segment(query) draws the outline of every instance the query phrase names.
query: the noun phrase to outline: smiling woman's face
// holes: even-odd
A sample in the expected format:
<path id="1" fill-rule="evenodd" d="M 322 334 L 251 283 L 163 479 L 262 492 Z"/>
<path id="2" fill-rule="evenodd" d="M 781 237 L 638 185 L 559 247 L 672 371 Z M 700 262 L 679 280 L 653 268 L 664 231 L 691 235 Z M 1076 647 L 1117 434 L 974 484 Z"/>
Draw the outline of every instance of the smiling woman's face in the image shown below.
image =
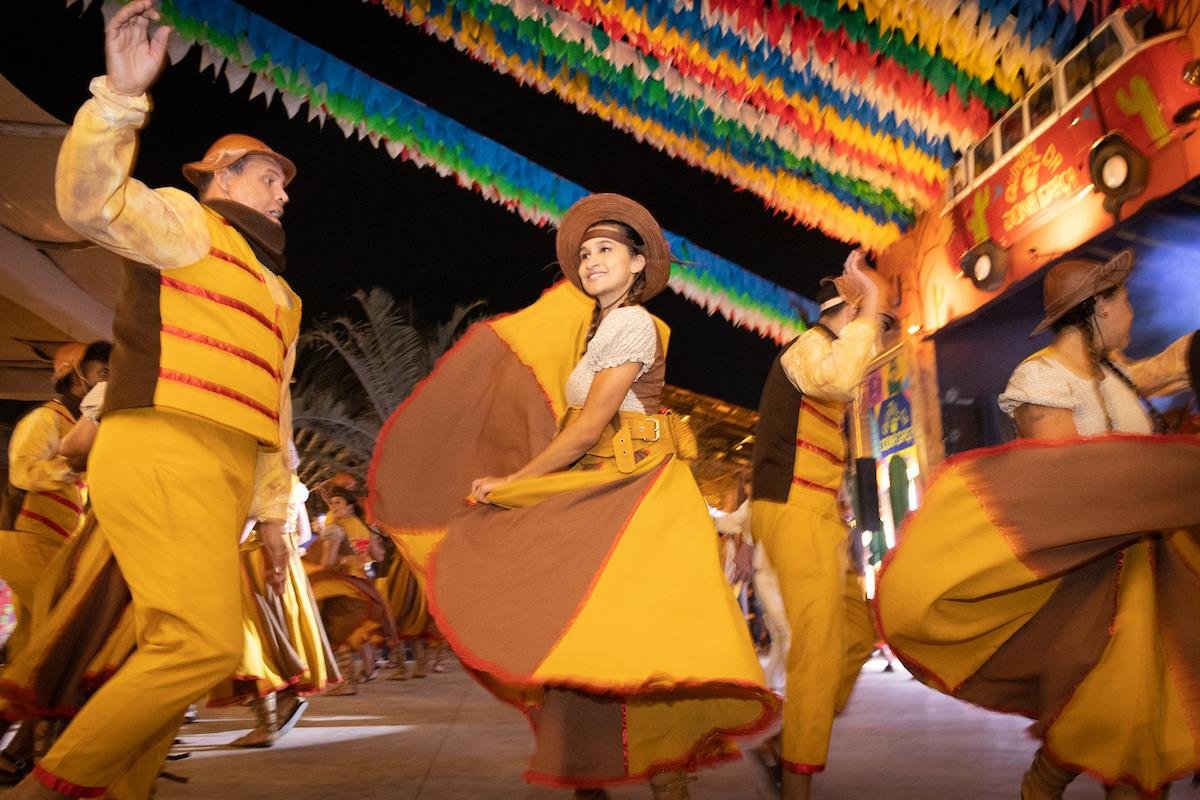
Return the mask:
<path id="1" fill-rule="evenodd" d="M 607 306 L 621 298 L 631 287 L 637 274 L 645 268 L 646 258 L 636 253 L 627 245 L 601 234 L 585 240 L 580 246 L 578 272 L 582 288 L 589 295 L 599 300 L 602 306 Z"/>

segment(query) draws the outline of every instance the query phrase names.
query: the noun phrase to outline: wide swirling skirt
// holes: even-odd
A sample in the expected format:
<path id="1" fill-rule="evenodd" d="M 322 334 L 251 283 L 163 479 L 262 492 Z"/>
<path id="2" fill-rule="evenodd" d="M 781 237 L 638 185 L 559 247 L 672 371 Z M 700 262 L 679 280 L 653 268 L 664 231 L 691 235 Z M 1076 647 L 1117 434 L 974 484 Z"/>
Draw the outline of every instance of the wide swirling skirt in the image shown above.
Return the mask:
<path id="1" fill-rule="evenodd" d="M 320 617 L 318 606 L 302 563 L 294 548 L 290 548 L 288 575 L 281 596 L 268 588 L 265 577 L 266 561 L 256 533 L 240 548 L 244 642 L 242 659 L 234 673 L 210 692 L 208 705 L 215 707 L 240 703 L 286 689 L 300 695 L 319 693 L 340 680 L 335 658 Z"/>
<path id="2" fill-rule="evenodd" d="M 778 698 L 767 689 L 745 622 L 723 576 L 713 525 L 688 467 L 671 453 L 649 453 L 629 475 L 618 471 L 612 458 L 586 457 L 576 469 L 508 484 L 492 493 L 493 505 L 474 506 L 451 519 L 447 537 L 434 556 L 430 571 L 432 608 L 440 628 L 460 658 L 495 695 L 529 714 L 537 747 L 526 779 L 557 786 L 596 786 L 644 778 L 657 771 L 694 768 L 739 757 L 732 737 L 758 732 L 775 720 Z"/>
<path id="3" fill-rule="evenodd" d="M 1110 784 L 1126 783 L 1149 795 L 1168 782 L 1200 769 L 1200 442 L 1192 437 L 1113 436 L 1058 443 L 1024 442 L 953 458 L 931 485 L 921 508 L 910 518 L 882 574 L 875 601 L 881 629 L 897 656 L 928 686 L 986 708 L 1023 714 L 1037 721 L 1034 727 L 1052 758 Z"/>

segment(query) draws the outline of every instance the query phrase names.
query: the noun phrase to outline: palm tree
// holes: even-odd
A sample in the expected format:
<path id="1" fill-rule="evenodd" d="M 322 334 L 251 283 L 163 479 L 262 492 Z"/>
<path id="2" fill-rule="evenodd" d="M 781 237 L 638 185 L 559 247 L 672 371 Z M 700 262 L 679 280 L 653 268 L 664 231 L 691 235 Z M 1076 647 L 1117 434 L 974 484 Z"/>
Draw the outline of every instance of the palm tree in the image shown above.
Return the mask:
<path id="1" fill-rule="evenodd" d="M 338 472 L 348 472 L 362 481 L 382 425 L 418 383 L 431 371 L 435 362 L 452 344 L 485 301 L 456 306 L 449 319 L 429 329 L 417 326 L 412 309 L 402 309 L 388 291 L 378 287 L 354 293 L 362 312 L 358 318 L 343 316 L 324 321 L 300 337 L 300 348 L 314 355 L 299 374 L 293 397 L 295 440 L 301 457 L 300 478 L 309 486 Z"/>

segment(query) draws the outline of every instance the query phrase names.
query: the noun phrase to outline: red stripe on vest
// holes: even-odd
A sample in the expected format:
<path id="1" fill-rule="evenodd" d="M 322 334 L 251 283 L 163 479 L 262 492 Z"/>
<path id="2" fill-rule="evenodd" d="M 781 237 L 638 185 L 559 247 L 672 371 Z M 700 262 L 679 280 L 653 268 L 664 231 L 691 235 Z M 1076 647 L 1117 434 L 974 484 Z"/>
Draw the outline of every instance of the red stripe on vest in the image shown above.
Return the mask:
<path id="1" fill-rule="evenodd" d="M 84 510 L 67 499 L 55 493 L 49 492 L 36 492 L 35 495 L 47 498 L 62 505 L 77 514 L 83 514 Z"/>
<path id="2" fill-rule="evenodd" d="M 277 413 L 252 398 L 223 385 L 194 376 L 166 369 L 161 367 L 158 374 L 161 379 L 168 380 L 191 386 L 195 388 L 221 395 L 240 403 L 266 416 L 274 422 L 278 422 L 279 418 Z"/>
<path id="3" fill-rule="evenodd" d="M 806 399 L 801 402 L 802 410 L 807 411 L 828 425 L 839 430 L 841 429 L 841 424 L 828 416 Z"/>
<path id="4" fill-rule="evenodd" d="M 844 459 L 840 457 L 833 452 L 801 439 L 796 439 L 796 445 L 797 447 L 814 453 L 823 457 L 833 463 L 840 466 L 845 464 Z"/>
<path id="5" fill-rule="evenodd" d="M 22 509 L 17 516 L 22 516 L 40 523 L 50 528 L 64 538 L 69 538 L 70 532 L 65 530 L 52 520 L 38 513 Z"/>
<path id="6" fill-rule="evenodd" d="M 162 333 L 198 343 L 221 350 L 244 360 L 261 368 L 276 380 L 280 380 L 280 374 L 266 360 L 247 350 L 209 336 L 172 325 L 163 325 L 161 329 Z"/>
<path id="7" fill-rule="evenodd" d="M 265 284 L 265 279 L 260 272 L 233 255 L 212 247 L 209 255 L 232 264 L 252 275 L 258 282 Z"/>
<path id="8" fill-rule="evenodd" d="M 806 488 L 827 493 L 835 497 L 839 494 L 837 489 L 822 485 L 802 478 L 797 476 L 793 478 L 793 483 Z"/>
<path id="9" fill-rule="evenodd" d="M 283 339 L 282 333 L 278 326 L 261 313 L 249 305 L 232 297 L 184 282 L 164 274 L 161 278 L 161 285 L 235 309 L 244 313 L 257 321 L 273 333 L 282 343 Z"/>

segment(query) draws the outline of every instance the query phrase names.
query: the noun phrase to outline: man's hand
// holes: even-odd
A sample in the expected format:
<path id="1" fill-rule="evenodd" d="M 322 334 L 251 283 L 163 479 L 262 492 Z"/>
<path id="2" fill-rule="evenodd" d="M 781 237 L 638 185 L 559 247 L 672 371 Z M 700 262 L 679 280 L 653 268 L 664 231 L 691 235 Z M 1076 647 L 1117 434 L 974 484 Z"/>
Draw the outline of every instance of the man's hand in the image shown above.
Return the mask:
<path id="1" fill-rule="evenodd" d="M 875 321 L 879 311 L 880 293 L 878 285 L 865 270 L 869 269 L 866 260 L 866 253 L 861 249 L 856 249 L 848 257 L 844 266 L 844 273 L 846 277 L 861 292 L 858 304 L 859 317 Z"/>
<path id="2" fill-rule="evenodd" d="M 289 550 L 284 540 L 283 528 L 284 522 L 280 520 L 265 520 L 258 523 L 257 528 L 261 540 L 263 544 L 265 568 L 265 576 L 266 584 L 273 589 L 276 595 L 281 595 L 287 579 L 289 558 Z"/>
<path id="3" fill-rule="evenodd" d="M 105 47 L 107 76 L 110 87 L 118 93 L 134 96 L 144 93 L 154 81 L 165 64 L 168 39 L 172 29 L 163 25 L 152 36 L 147 35 L 150 23 L 159 21 L 161 17 L 152 0 L 135 0 L 118 11 L 105 27 Z"/>
<path id="4" fill-rule="evenodd" d="M 848 257 L 844 266 L 844 273 L 860 290 L 865 300 L 878 299 L 879 295 L 879 289 L 875 282 L 863 271 L 868 269 L 865 252 L 861 249 L 856 249 Z"/>

